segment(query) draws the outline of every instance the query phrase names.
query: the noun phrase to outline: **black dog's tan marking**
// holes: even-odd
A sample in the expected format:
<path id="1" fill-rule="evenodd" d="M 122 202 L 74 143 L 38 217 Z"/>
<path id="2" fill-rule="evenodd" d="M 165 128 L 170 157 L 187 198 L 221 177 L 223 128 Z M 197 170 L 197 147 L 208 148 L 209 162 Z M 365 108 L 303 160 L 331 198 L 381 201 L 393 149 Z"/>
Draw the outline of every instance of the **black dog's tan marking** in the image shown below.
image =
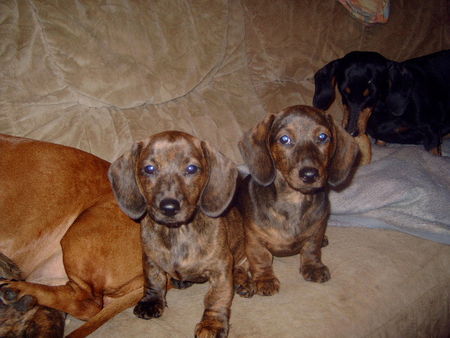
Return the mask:
<path id="1" fill-rule="evenodd" d="M 279 291 L 279 282 L 273 273 L 272 264 L 273 256 L 288 256 L 300 253 L 300 272 L 306 280 L 317 282 L 326 282 L 330 277 L 329 269 L 321 262 L 321 247 L 327 243 L 325 233 L 329 211 L 329 202 L 327 192 L 327 184 L 338 185 L 347 179 L 358 151 L 357 147 L 352 138 L 340 127 L 336 125 L 328 114 L 308 106 L 292 106 L 275 115 L 269 115 L 254 128 L 245 134 L 239 145 L 244 161 L 248 166 L 251 174 L 244 183 L 239 193 L 239 204 L 242 208 L 246 238 L 246 250 L 252 276 L 258 295 L 271 295 Z"/>
<path id="2" fill-rule="evenodd" d="M 144 296 L 134 309 L 134 313 L 139 317 L 146 319 L 161 316 L 166 305 L 165 295 L 168 276 L 176 280 L 175 284 L 184 286 L 192 282 L 210 282 L 210 288 L 205 298 L 205 308 L 202 320 L 196 327 L 196 336 L 203 337 L 217 336 L 224 337 L 228 333 L 230 310 L 233 294 L 233 285 L 242 296 L 252 296 L 252 291 L 249 283 L 245 257 L 244 236 L 241 216 L 237 209 L 228 206 L 234 196 L 237 176 L 237 170 L 232 162 L 200 140 L 182 132 L 171 131 L 154 135 L 145 141 L 134 144 L 132 148 L 112 164 L 109 174 L 115 194 L 123 211 L 132 218 L 141 220 L 141 235 L 144 252 Z"/>
<path id="3" fill-rule="evenodd" d="M 315 77 L 315 89 L 313 105 L 320 109 L 328 109 L 335 98 L 335 84 L 338 88 L 344 107 L 343 127 L 353 136 L 360 136 L 367 133 L 375 139 L 384 142 L 410 144 L 423 144 L 426 150 L 439 155 L 442 137 L 450 132 L 450 50 L 447 50 L 400 62 L 396 62 L 387 59 L 378 53 L 357 51 L 349 53 L 342 58 L 332 61 L 316 72 Z"/>

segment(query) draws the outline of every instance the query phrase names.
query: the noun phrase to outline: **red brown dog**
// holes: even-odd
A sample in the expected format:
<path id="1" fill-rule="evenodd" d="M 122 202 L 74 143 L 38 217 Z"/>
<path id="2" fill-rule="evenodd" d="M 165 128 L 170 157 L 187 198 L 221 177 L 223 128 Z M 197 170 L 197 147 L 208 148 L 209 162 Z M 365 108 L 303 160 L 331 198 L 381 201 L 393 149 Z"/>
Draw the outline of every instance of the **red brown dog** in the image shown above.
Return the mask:
<path id="1" fill-rule="evenodd" d="M 19 293 L 19 300 L 24 295 L 31 295 L 42 305 L 63 311 L 83 320 L 95 320 L 73 335 L 83 337 L 116 313 L 134 304 L 140 299 L 143 283 L 139 225 L 128 218 L 119 208 L 115 200 L 107 175 L 109 163 L 83 151 L 59 145 L 4 135 L 0 135 L 0 223 L 0 251 L 18 265 L 27 281 L 1 281 L 1 289 Z"/>
<path id="2" fill-rule="evenodd" d="M 337 186 L 344 182 L 350 174 L 358 149 L 351 136 L 333 122 L 331 116 L 317 109 L 306 106 L 293 106 L 283 110 L 277 114 L 269 114 L 254 128 L 245 134 L 239 145 L 244 160 L 250 172 L 239 193 L 239 205 L 242 209 L 246 234 L 246 251 L 257 295 L 272 295 L 279 291 L 279 280 L 275 277 L 272 267 L 273 256 L 286 256 L 300 254 L 300 272 L 307 281 L 324 282 L 330 278 L 329 269 L 321 262 L 321 247 L 327 243 L 325 235 L 329 213 L 328 185 Z"/>
<path id="3" fill-rule="evenodd" d="M 244 231 L 242 227 L 242 219 L 237 209 L 229 206 L 234 196 L 238 172 L 233 163 L 220 153 L 214 150 L 206 143 L 190 135 L 175 131 L 169 131 L 154 135 L 146 140 L 135 143 L 131 149 L 111 164 L 109 175 L 113 189 L 122 210 L 133 219 L 140 219 L 145 282 L 144 287 L 144 295 L 134 309 L 135 316 L 145 319 L 155 318 L 161 316 L 166 305 L 166 292 L 167 278 L 170 277 L 182 283 L 186 283 L 210 281 L 210 288 L 205 297 L 205 308 L 202 319 L 196 326 L 195 335 L 199 337 L 224 337 L 228 335 L 230 309 L 235 288 L 241 295 L 249 296 L 251 292 L 248 283 L 248 275 L 245 265 Z"/>

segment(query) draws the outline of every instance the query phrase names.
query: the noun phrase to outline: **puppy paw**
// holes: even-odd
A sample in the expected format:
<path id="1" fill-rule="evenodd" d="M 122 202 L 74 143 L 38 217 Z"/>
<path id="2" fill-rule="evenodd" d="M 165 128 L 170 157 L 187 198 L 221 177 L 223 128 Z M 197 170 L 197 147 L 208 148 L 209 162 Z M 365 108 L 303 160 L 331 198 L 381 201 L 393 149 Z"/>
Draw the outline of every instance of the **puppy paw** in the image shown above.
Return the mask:
<path id="1" fill-rule="evenodd" d="M 279 292 L 280 284 L 279 280 L 275 277 L 269 279 L 255 280 L 256 293 L 259 295 L 266 296 L 271 296 Z"/>
<path id="2" fill-rule="evenodd" d="M 329 270 L 326 265 L 304 265 L 301 270 L 301 272 L 305 280 L 320 283 L 326 282 L 327 281 L 331 278 Z"/>
<path id="3" fill-rule="evenodd" d="M 151 299 L 143 299 L 135 306 L 133 311 L 134 315 L 140 318 L 145 319 L 157 318 L 161 316 L 164 310 L 164 301 L 156 297 Z"/>
<path id="4" fill-rule="evenodd" d="M 170 281 L 172 286 L 177 289 L 185 289 L 193 285 L 193 282 L 177 280 L 178 279 L 171 278 Z"/>
<path id="5" fill-rule="evenodd" d="M 195 333 L 195 337 L 200 338 L 226 338 L 228 335 L 228 325 L 224 325 L 224 324 L 217 320 L 213 320 L 209 319 L 210 320 L 204 320 L 196 325 Z"/>
<path id="6" fill-rule="evenodd" d="M 325 234 L 322 240 L 322 247 L 324 247 L 328 246 L 329 242 L 328 238 Z"/>
<path id="7" fill-rule="evenodd" d="M 246 298 L 252 298 L 255 293 L 255 285 L 251 282 L 247 282 L 236 286 L 235 289 L 236 293 L 240 296 Z"/>
<path id="8" fill-rule="evenodd" d="M 248 269 L 242 266 L 238 266 L 234 268 L 233 275 L 233 279 L 234 289 L 237 294 L 245 298 L 249 298 L 253 296 L 255 292 L 255 287 L 254 283 L 249 274 Z"/>

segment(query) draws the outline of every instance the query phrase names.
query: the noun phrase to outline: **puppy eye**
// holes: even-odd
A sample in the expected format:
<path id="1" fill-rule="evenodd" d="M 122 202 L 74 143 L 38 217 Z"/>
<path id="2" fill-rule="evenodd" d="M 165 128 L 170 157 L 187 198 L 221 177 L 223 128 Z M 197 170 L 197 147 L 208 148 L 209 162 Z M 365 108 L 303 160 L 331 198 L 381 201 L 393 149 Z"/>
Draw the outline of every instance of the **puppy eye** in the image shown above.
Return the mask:
<path id="1" fill-rule="evenodd" d="M 318 139 L 319 143 L 325 143 L 329 141 L 330 137 L 325 133 L 321 133 L 320 135 L 319 133 Z"/>
<path id="2" fill-rule="evenodd" d="M 153 165 L 148 165 L 144 167 L 144 171 L 148 174 L 152 175 L 156 173 L 156 167 Z"/>
<path id="3" fill-rule="evenodd" d="M 189 165 L 186 169 L 186 174 L 191 175 L 192 175 L 198 172 L 199 168 L 195 165 Z"/>
<path id="4" fill-rule="evenodd" d="M 289 136 L 285 135 L 284 135 L 280 137 L 279 142 L 282 144 L 291 144 L 292 142 L 291 138 Z"/>

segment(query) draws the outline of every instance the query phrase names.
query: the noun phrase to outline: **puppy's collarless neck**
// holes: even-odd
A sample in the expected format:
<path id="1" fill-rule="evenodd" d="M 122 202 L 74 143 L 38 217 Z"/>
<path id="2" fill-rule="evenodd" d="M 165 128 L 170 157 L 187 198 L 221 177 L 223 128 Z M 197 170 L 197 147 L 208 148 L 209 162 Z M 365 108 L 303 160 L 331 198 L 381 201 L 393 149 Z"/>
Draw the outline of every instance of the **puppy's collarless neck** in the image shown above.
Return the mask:
<path id="1" fill-rule="evenodd" d="M 170 232 L 176 233 L 187 232 L 193 231 L 201 233 L 205 232 L 207 230 L 208 226 L 212 219 L 203 213 L 197 208 L 191 217 L 185 222 L 173 223 L 159 222 L 148 215 L 142 222 L 143 222 L 142 226 L 146 227 L 150 231 L 160 232 L 162 231 L 167 233 Z"/>

